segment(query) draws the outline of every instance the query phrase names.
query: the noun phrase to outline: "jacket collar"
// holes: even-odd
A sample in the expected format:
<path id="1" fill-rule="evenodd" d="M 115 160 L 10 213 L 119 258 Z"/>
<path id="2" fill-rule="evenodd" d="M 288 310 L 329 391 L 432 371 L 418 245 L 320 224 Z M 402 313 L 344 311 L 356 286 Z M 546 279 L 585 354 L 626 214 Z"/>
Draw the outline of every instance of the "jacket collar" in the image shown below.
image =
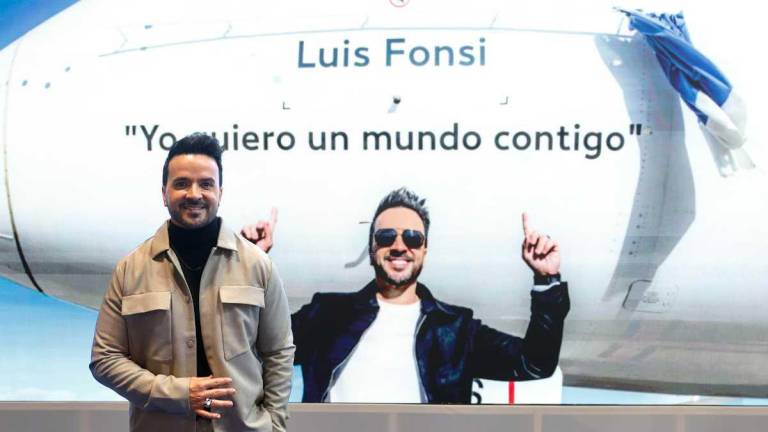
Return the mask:
<path id="1" fill-rule="evenodd" d="M 377 298 L 376 300 L 376 294 L 378 290 L 374 279 L 367 284 L 363 289 L 355 293 L 354 296 L 355 297 L 354 304 L 355 308 L 360 309 L 379 309 Z"/>
<path id="2" fill-rule="evenodd" d="M 168 230 L 168 224 L 171 222 L 167 219 L 156 232 L 151 241 L 150 253 L 153 259 L 157 258 L 161 254 L 167 252 L 170 248 L 170 244 Z M 216 245 L 216 248 L 229 250 L 237 252 L 237 243 L 236 234 L 228 228 L 222 219 Z"/>
<path id="3" fill-rule="evenodd" d="M 421 302 L 421 312 L 426 315 L 435 313 L 453 316 L 458 314 L 451 306 L 436 300 L 428 288 L 421 283 L 417 283 L 416 293 Z M 355 293 L 355 307 L 362 309 L 371 308 L 375 309 L 379 308 L 376 296 L 378 289 L 374 279 L 370 282 L 361 290 Z"/>

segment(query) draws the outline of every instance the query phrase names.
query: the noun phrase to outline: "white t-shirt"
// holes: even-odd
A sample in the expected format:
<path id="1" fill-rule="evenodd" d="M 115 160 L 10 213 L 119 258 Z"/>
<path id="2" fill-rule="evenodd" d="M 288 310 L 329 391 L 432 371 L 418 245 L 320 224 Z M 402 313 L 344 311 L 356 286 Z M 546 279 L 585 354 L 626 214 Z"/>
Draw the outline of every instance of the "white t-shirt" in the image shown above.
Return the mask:
<path id="1" fill-rule="evenodd" d="M 342 370 L 337 371 L 338 377 L 330 392 L 330 402 L 369 403 L 422 403 L 422 391 L 415 354 L 415 333 L 420 314 L 420 302 L 407 305 L 400 305 L 379 301 L 380 309 L 374 321 L 361 338 Z"/>

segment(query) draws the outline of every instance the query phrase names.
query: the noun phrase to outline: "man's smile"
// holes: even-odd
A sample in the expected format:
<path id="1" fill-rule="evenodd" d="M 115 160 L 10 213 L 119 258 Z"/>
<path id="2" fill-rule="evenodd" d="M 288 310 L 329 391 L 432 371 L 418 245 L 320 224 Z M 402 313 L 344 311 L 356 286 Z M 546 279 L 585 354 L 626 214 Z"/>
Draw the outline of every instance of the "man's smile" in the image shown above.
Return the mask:
<path id="1" fill-rule="evenodd" d="M 184 209 L 196 211 L 194 210 L 202 210 L 207 208 L 207 206 L 203 203 L 187 203 L 182 205 L 183 210 Z"/>
<path id="2" fill-rule="evenodd" d="M 387 256 L 385 259 L 391 266 L 394 270 L 399 271 L 405 270 L 413 261 L 413 259 L 408 257 L 400 256 L 395 257 L 391 256 Z"/>

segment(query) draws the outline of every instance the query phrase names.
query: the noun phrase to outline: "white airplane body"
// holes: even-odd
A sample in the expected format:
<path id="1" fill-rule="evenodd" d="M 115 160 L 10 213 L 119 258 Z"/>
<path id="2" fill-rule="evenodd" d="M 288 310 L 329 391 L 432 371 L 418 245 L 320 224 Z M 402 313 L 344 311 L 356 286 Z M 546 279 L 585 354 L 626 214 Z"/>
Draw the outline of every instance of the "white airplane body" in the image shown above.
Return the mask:
<path id="1" fill-rule="evenodd" d="M 768 268 L 762 255 L 768 241 L 765 131 L 759 120 L 766 114 L 765 63 L 736 50 L 751 38 L 746 24 L 729 21 L 715 4 L 693 2 L 683 6 L 695 44 L 721 67 L 748 104 L 748 151 L 759 168 L 732 172 L 667 81 L 651 49 L 640 36 L 616 30 L 623 18 L 604 4 L 595 16 L 560 2 L 531 11 L 504 2 L 467 5 L 395 0 L 366 5 L 350 2 L 328 11 L 327 4 L 274 5 L 178 3 L 83 1 L 68 8 L 0 51 L 2 135 L 5 180 L 0 191 L 8 198 L 0 212 L 2 274 L 51 295 L 97 309 L 115 263 L 149 235 L 168 217 L 161 203 L 161 168 L 171 141 L 194 131 L 214 133 L 225 145 L 221 215 L 232 229 L 268 216 L 271 206 L 280 210 L 272 258 L 279 267 L 294 311 L 319 291 L 357 291 L 373 276 L 366 253 L 369 224 L 378 201 L 389 191 L 405 185 L 426 198 L 432 217 L 428 257 L 421 279 L 442 301 L 474 308 L 475 315 L 496 328 L 522 335 L 529 316 L 531 273 L 520 258 L 521 212 L 527 211 L 535 228 L 554 237 L 562 244 L 562 274 L 569 283 L 572 304 L 560 361 L 566 384 L 681 393 L 767 397 L 768 314 Z M 191 18 L 177 17 L 181 7 Z"/>

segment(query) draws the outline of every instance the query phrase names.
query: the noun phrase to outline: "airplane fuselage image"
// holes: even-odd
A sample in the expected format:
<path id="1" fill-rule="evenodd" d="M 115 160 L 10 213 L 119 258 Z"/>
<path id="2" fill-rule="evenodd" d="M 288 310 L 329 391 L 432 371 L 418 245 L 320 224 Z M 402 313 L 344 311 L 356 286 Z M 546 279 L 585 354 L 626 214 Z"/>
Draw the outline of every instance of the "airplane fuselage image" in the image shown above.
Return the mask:
<path id="1" fill-rule="evenodd" d="M 714 3 L 686 5 L 692 39 L 722 67 L 744 98 L 749 116 L 746 147 L 758 168 L 734 170 L 669 83 L 651 47 L 607 4 L 577 12 L 572 5 L 548 14 L 516 11 L 514 4 L 444 5 L 439 2 L 344 4 L 330 11 L 327 4 L 187 6 L 188 18 L 177 18 L 176 2 L 116 4 L 106 1 L 79 1 L 0 50 L 0 163 L 0 274 L 49 295 L 97 310 L 116 262 L 154 232 L 168 216 L 161 197 L 161 168 L 169 146 L 195 130 L 215 135 L 225 149 L 220 216 L 233 228 L 265 218 L 273 206 L 280 211 L 271 258 L 281 270 L 293 312 L 319 292 L 360 290 L 373 276 L 367 253 L 369 226 L 378 200 L 388 192 L 405 185 L 426 199 L 432 215 L 427 259 L 420 279 L 443 301 L 472 308 L 483 322 L 514 335 L 523 333 L 528 322 L 532 274 L 520 258 L 520 213 L 527 212 L 537 228 L 562 244 L 562 277 L 569 282 L 571 301 L 560 362 L 566 385 L 706 395 L 767 397 L 768 269 L 766 262 L 768 195 L 765 143 L 765 60 L 733 53 L 751 37 L 742 20 L 728 20 Z"/>

